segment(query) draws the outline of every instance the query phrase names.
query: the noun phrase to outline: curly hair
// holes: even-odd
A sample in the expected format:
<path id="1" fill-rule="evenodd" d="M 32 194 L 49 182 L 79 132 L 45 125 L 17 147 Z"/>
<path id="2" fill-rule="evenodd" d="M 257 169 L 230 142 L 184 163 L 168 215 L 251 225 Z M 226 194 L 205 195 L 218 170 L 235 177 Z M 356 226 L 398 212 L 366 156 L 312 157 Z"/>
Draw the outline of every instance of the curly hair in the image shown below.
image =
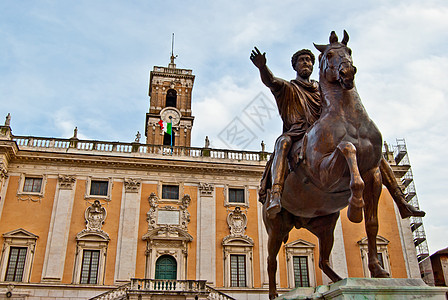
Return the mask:
<path id="1" fill-rule="evenodd" d="M 298 59 L 300 55 L 309 55 L 311 58 L 313 66 L 315 62 L 315 57 L 313 53 L 309 50 L 307 49 L 303 49 L 298 51 L 292 56 L 291 61 L 293 69 L 295 69 L 295 66 Z"/>

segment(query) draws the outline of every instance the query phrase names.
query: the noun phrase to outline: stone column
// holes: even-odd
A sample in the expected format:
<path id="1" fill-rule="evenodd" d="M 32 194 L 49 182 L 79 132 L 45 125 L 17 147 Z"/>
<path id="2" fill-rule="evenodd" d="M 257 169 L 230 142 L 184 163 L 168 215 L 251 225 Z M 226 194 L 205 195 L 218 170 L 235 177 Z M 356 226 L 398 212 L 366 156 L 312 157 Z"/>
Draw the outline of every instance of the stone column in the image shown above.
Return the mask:
<path id="1" fill-rule="evenodd" d="M 75 189 L 74 188 L 76 180 L 75 176 L 63 175 L 59 175 L 58 180 L 58 186 L 55 195 L 46 249 L 45 258 L 42 275 L 42 281 L 49 282 L 60 282 L 62 279 L 65 261 L 66 259 L 66 252 L 69 232 L 71 221 L 71 217 L 73 206 Z"/>
<path id="2" fill-rule="evenodd" d="M 198 232 L 197 234 L 198 238 L 197 255 L 197 269 L 196 280 L 209 280 L 208 284 L 214 286 L 216 282 L 216 227 L 216 208 L 214 186 L 207 183 L 203 183 L 199 185 L 199 193 L 197 211 Z"/>
<path id="3" fill-rule="evenodd" d="M 115 282 L 117 283 L 130 280 L 130 278 L 135 277 L 135 272 L 137 251 L 138 229 L 140 206 L 141 191 L 140 186 L 142 182 L 138 179 L 124 179 L 124 187 L 121 205 L 120 221 L 119 225 L 117 251 L 115 273 Z"/>

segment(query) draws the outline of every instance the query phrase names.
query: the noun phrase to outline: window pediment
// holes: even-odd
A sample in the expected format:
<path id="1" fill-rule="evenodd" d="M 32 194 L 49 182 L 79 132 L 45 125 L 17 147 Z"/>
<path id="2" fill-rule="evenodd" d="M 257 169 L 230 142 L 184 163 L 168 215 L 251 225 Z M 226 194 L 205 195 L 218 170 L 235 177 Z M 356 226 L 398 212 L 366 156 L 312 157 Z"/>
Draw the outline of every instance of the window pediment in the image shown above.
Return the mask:
<path id="1" fill-rule="evenodd" d="M 78 241 L 93 241 L 98 242 L 109 241 L 110 239 L 109 235 L 106 232 L 102 231 L 94 232 L 86 230 L 83 230 L 77 234 L 76 239 Z"/>
<path id="2" fill-rule="evenodd" d="M 250 246 L 250 247 L 254 246 L 254 244 L 253 239 L 247 236 L 237 236 L 239 237 L 231 236 L 226 236 L 223 240 L 222 242 L 223 246 L 236 246 L 245 247 Z"/>
<path id="3" fill-rule="evenodd" d="M 169 226 L 161 226 L 154 229 L 148 231 L 142 238 L 144 240 L 169 239 L 174 240 L 188 241 L 189 242 L 193 240 L 193 237 L 186 231 L 176 226 L 171 226 L 167 225 Z"/>
<path id="4" fill-rule="evenodd" d="M 285 248 L 314 248 L 315 246 L 315 245 L 311 243 L 301 239 L 298 239 L 298 240 L 291 242 L 285 245 Z"/>
<path id="5" fill-rule="evenodd" d="M 3 236 L 6 240 L 6 238 L 25 239 L 34 239 L 34 240 L 38 239 L 38 236 L 22 228 L 20 228 L 3 234 Z"/>

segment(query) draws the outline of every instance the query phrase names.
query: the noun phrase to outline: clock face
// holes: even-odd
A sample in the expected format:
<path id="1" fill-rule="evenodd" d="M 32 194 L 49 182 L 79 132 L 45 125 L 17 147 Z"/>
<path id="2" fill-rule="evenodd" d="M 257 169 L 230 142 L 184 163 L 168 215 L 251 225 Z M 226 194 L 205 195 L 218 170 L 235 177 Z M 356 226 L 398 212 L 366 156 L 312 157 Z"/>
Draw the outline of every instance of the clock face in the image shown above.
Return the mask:
<path id="1" fill-rule="evenodd" d="M 165 122 L 169 123 L 171 122 L 174 126 L 178 125 L 180 121 L 181 115 L 179 111 L 173 108 L 166 108 L 162 110 L 160 115 L 162 120 Z"/>

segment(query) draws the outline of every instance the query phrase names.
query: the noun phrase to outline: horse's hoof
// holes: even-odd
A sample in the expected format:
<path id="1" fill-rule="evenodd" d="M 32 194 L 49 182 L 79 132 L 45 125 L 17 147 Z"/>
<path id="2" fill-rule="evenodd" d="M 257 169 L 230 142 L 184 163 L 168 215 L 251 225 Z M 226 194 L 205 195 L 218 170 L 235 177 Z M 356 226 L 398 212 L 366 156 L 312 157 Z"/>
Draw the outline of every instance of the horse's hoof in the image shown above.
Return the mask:
<path id="1" fill-rule="evenodd" d="M 349 204 L 347 214 L 349 220 L 354 223 L 358 223 L 362 222 L 363 218 L 363 210 L 361 207 L 357 207 Z"/>
<path id="2" fill-rule="evenodd" d="M 372 277 L 377 278 L 390 278 L 390 274 L 386 271 L 383 269 L 382 269 L 378 271 L 377 272 L 376 274 L 372 274 Z"/>
<path id="3" fill-rule="evenodd" d="M 275 294 L 269 294 L 269 300 L 272 300 L 278 297 L 278 293 L 273 293 Z"/>
<path id="4" fill-rule="evenodd" d="M 372 278 L 390 278 L 390 274 L 385 270 L 378 264 L 369 264 L 369 270 L 370 268 Z"/>

